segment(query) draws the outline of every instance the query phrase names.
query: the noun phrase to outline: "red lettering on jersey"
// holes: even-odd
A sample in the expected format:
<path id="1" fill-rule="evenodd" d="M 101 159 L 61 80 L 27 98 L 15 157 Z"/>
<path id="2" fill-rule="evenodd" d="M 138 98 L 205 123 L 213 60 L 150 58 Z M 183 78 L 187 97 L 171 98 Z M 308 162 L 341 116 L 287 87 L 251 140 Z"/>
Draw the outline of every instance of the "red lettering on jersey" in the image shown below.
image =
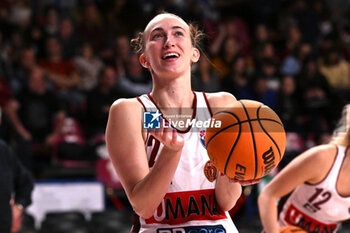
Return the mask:
<path id="1" fill-rule="evenodd" d="M 146 224 L 150 224 L 154 223 L 174 225 L 184 223 L 188 221 L 199 220 L 215 220 L 228 218 L 227 217 L 224 212 L 219 207 L 215 199 L 215 189 L 209 189 L 207 190 L 189 191 L 183 192 L 167 193 L 158 208 L 154 214 L 151 218 L 145 220 Z"/>
<path id="2" fill-rule="evenodd" d="M 324 233 L 329 232 L 327 233 L 334 232 L 337 228 L 337 224 L 329 224 L 323 223 L 307 215 L 301 211 L 297 209 L 294 205 L 291 204 L 288 208 L 285 215 L 284 220 L 289 224 L 298 226 L 309 232 L 322 233 Z"/>

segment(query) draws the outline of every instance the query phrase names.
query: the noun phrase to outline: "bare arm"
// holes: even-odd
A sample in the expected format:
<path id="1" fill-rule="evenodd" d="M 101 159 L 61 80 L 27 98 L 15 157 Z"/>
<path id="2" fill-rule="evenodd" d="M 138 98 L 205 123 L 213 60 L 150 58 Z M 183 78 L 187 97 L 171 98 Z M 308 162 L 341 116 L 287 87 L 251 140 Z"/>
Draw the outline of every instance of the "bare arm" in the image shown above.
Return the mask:
<path id="1" fill-rule="evenodd" d="M 223 175 L 219 175 L 216 182 L 215 193 L 217 202 L 222 210 L 227 211 L 233 208 L 236 203 L 242 192 L 242 189 L 240 184 L 232 181 L 231 179 Z M 214 114 L 221 109 L 230 104 L 236 101 L 236 98 L 232 95 L 228 93 L 224 92 L 221 92 L 213 94 L 208 94 L 208 100 L 211 107 L 214 112 L 212 113 Z"/>
<path id="2" fill-rule="evenodd" d="M 109 154 L 115 168 L 120 178 L 129 200 L 134 209 L 137 214 L 146 219 L 151 217 L 166 193 L 173 177 L 179 161 L 184 143 L 182 139 L 178 137 L 176 132 L 169 132 L 161 130 L 151 131 L 152 135 L 160 141 L 164 146 L 160 152 L 152 169 L 149 168 L 146 154 L 141 122 L 142 110 L 142 106 L 135 100 L 124 100 L 115 101 L 111 108 L 107 125 L 106 134 L 106 141 Z"/>
<path id="3" fill-rule="evenodd" d="M 335 146 L 325 145 L 312 148 L 300 155 L 289 164 L 265 187 L 259 196 L 258 203 L 260 216 L 265 232 L 270 233 L 278 233 L 279 231 L 277 207 L 277 203 L 278 199 L 289 193 L 299 185 L 305 182 L 314 183 L 320 182 L 327 173 L 332 164 L 331 160 L 332 158 L 331 154 L 335 154 Z"/>

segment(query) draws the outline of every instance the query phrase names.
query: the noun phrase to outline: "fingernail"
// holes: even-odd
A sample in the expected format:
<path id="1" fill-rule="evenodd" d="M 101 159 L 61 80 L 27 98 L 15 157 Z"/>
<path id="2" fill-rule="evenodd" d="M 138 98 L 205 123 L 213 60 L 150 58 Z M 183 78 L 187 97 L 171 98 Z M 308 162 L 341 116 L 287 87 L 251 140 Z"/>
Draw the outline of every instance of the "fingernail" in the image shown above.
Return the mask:
<path id="1" fill-rule="evenodd" d="M 173 133 L 177 132 L 176 131 L 175 127 L 173 130 Z"/>
<path id="2" fill-rule="evenodd" d="M 168 128 L 169 124 L 168 122 L 167 122 L 165 122 L 165 126 L 167 126 Z"/>

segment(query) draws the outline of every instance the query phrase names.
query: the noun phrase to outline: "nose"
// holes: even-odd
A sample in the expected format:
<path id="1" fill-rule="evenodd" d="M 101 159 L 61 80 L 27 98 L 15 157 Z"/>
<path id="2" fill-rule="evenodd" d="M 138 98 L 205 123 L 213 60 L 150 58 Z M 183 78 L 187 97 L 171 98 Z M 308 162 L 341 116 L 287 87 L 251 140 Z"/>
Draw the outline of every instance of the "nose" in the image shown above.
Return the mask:
<path id="1" fill-rule="evenodd" d="M 174 46 L 174 42 L 171 36 L 172 35 L 167 35 L 165 38 L 164 48 L 169 48 Z"/>

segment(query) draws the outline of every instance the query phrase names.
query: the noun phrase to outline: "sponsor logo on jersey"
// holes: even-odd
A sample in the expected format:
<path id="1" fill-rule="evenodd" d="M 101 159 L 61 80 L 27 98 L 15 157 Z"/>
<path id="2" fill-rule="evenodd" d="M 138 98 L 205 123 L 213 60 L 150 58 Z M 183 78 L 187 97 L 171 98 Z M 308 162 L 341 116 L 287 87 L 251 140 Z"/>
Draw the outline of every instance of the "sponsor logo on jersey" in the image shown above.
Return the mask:
<path id="1" fill-rule="evenodd" d="M 223 211 L 219 207 L 215 199 L 215 189 L 208 189 L 206 190 L 201 190 L 181 192 L 167 193 L 159 206 L 152 217 L 145 220 L 146 224 L 154 224 L 152 223 L 175 225 L 184 223 L 189 221 L 200 220 L 213 220 L 226 219 L 227 217 Z"/>
<path id="2" fill-rule="evenodd" d="M 217 174 L 217 172 L 216 168 L 213 163 L 209 160 L 208 160 L 205 165 L 204 168 L 204 173 L 207 179 L 211 182 L 215 181 Z"/>
<path id="3" fill-rule="evenodd" d="M 222 225 L 217 225 L 213 226 L 193 226 L 183 227 L 171 228 L 167 228 L 157 229 L 157 233 L 226 233 L 226 231 Z"/>
<path id="4" fill-rule="evenodd" d="M 323 223 L 311 217 L 297 209 L 292 203 L 288 208 L 285 215 L 284 220 L 289 224 L 298 226 L 302 228 L 308 232 L 319 233 L 328 233 L 335 232 L 337 228 L 337 224 L 329 224 Z"/>

